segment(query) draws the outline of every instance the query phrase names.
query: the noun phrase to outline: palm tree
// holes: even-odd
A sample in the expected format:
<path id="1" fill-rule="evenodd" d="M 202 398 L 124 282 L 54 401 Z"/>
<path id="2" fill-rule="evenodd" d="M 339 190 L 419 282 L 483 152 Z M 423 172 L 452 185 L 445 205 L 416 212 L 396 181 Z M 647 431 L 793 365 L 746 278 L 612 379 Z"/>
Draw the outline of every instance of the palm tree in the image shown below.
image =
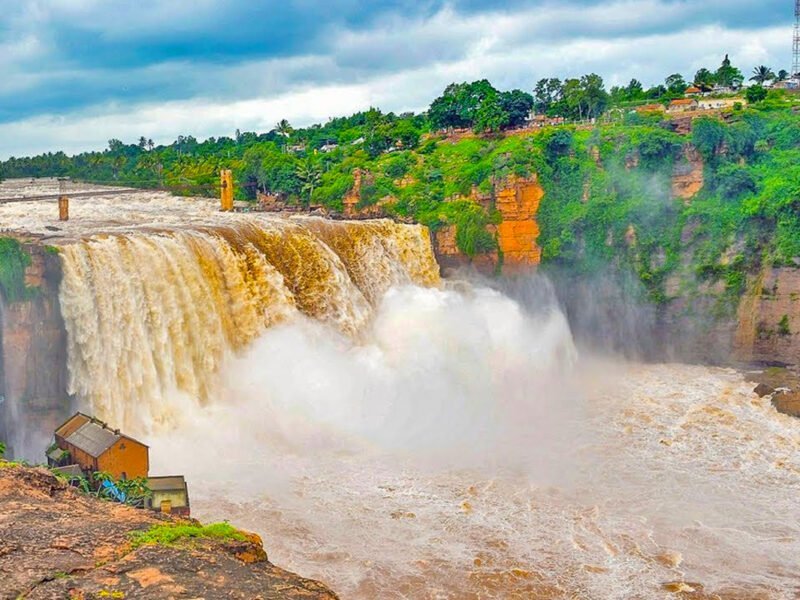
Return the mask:
<path id="1" fill-rule="evenodd" d="M 304 162 L 299 164 L 296 169 L 296 174 L 302 185 L 301 190 L 306 197 L 306 205 L 310 204 L 313 194 L 314 189 L 321 183 L 321 172 L 319 166 L 315 164 L 309 159 Z"/>
<path id="2" fill-rule="evenodd" d="M 278 134 L 288 139 L 292 135 L 293 129 L 289 122 L 285 119 L 281 119 L 275 126 L 275 129 Z"/>
<path id="3" fill-rule="evenodd" d="M 753 75 L 750 80 L 762 85 L 766 82 L 775 79 L 775 75 L 771 68 L 764 65 L 760 65 L 753 70 Z"/>
<path id="4" fill-rule="evenodd" d="M 293 129 L 290 124 L 286 119 L 282 119 L 275 125 L 274 130 L 286 140 L 282 147 L 285 152 L 287 150 L 288 140 L 293 132 Z"/>

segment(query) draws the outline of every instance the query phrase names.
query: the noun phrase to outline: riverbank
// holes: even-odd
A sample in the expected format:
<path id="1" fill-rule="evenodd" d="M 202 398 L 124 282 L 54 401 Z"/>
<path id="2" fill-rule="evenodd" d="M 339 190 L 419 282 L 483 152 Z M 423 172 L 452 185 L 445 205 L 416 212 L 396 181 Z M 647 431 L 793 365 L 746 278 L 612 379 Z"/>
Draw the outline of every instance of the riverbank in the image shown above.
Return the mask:
<path id="1" fill-rule="evenodd" d="M 86 600 L 101 598 L 263 598 L 336 600 L 337 596 L 323 584 L 284 570 L 270 563 L 258 535 L 239 531 L 226 524 L 204 527 L 195 522 L 180 522 L 165 516 L 90 497 L 66 485 L 46 469 L 24 466 L 0 460 L 0 581 L 0 599 L 36 599 L 65 598 Z"/>

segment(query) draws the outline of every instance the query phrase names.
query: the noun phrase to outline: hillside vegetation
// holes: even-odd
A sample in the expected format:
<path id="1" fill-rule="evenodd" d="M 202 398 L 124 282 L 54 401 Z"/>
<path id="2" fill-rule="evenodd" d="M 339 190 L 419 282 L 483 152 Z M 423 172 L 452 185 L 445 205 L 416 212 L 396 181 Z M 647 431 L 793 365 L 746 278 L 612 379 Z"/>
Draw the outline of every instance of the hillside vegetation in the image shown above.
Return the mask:
<path id="1" fill-rule="evenodd" d="M 486 81 L 450 85 L 424 115 L 383 113 L 375 109 L 296 131 L 284 120 L 266 134 L 245 133 L 199 142 L 190 135 L 158 148 L 144 138 L 130 145 L 111 139 L 108 150 L 69 157 L 61 153 L 8 160 L 0 166 L 5 177 L 67 176 L 88 181 L 166 188 L 178 193 L 216 195 L 220 167 L 234 169 L 238 199 L 255 199 L 257 190 L 288 202 L 343 211 L 343 199 L 354 186 L 356 170 L 363 172 L 357 207 L 363 209 L 380 203 L 382 212 L 424 223 L 434 231 L 447 224 L 457 225 L 457 247 L 468 256 L 497 250 L 497 241 L 486 225 L 498 222 L 500 214 L 469 199 L 471 194 L 489 196 L 509 178 L 537 176 L 546 193 L 538 215 L 543 264 L 588 273 L 609 265 L 636 275 L 643 293 L 658 303 L 669 300 L 668 277 L 679 272 L 694 284 L 724 282 L 727 297 L 734 300 L 743 290 L 747 274 L 763 264 L 800 265 L 800 117 L 797 97 L 777 90 L 768 93 L 758 84 L 746 90 L 750 102 L 694 120 L 691 133 L 679 133 L 674 120 L 662 111 L 633 110 L 642 103 L 665 103 L 684 94 L 688 84 L 678 75 L 670 75 L 663 85 L 644 90 L 638 81 L 606 93 L 601 77 L 588 75 L 577 80 L 540 80 L 532 95 L 518 90 L 499 92 Z M 688 148 L 695 148 L 704 161 L 704 186 L 689 203 L 672 197 L 671 183 L 676 166 L 686 161 Z M 693 83 L 709 90 L 714 84 L 740 85 L 743 78 L 727 59 L 715 73 L 701 68 Z M 540 114 L 565 118 L 567 123 L 519 130 L 532 107 Z"/>

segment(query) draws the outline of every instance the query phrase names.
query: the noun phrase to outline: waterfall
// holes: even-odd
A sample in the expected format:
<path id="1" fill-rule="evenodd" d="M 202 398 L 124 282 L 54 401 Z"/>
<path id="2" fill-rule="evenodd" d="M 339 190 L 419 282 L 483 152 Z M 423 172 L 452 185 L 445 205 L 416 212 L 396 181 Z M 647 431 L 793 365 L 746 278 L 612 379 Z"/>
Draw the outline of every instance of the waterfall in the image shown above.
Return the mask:
<path id="1" fill-rule="evenodd" d="M 93 413 L 133 432 L 146 423 L 153 427 L 171 424 L 183 407 L 206 404 L 214 395 L 221 364 L 243 349 L 268 328 L 300 314 L 328 325 L 356 339 L 385 292 L 392 286 L 406 284 L 436 286 L 440 280 L 427 230 L 422 226 L 397 224 L 389 221 L 337 222 L 314 218 L 281 219 L 245 215 L 239 220 L 188 228 L 172 227 L 89 236 L 62 247 L 63 275 L 59 297 L 68 337 L 69 392 Z"/>

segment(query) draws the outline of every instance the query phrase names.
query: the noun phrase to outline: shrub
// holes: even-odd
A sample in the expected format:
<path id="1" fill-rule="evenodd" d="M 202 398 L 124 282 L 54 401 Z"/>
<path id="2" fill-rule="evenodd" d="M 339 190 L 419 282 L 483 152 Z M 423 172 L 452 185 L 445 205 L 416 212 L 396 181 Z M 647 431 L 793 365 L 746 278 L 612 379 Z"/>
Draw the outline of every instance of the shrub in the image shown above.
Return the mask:
<path id="1" fill-rule="evenodd" d="M 788 315 L 784 314 L 780 320 L 778 324 L 778 334 L 782 336 L 786 336 L 791 335 L 790 323 Z"/>

